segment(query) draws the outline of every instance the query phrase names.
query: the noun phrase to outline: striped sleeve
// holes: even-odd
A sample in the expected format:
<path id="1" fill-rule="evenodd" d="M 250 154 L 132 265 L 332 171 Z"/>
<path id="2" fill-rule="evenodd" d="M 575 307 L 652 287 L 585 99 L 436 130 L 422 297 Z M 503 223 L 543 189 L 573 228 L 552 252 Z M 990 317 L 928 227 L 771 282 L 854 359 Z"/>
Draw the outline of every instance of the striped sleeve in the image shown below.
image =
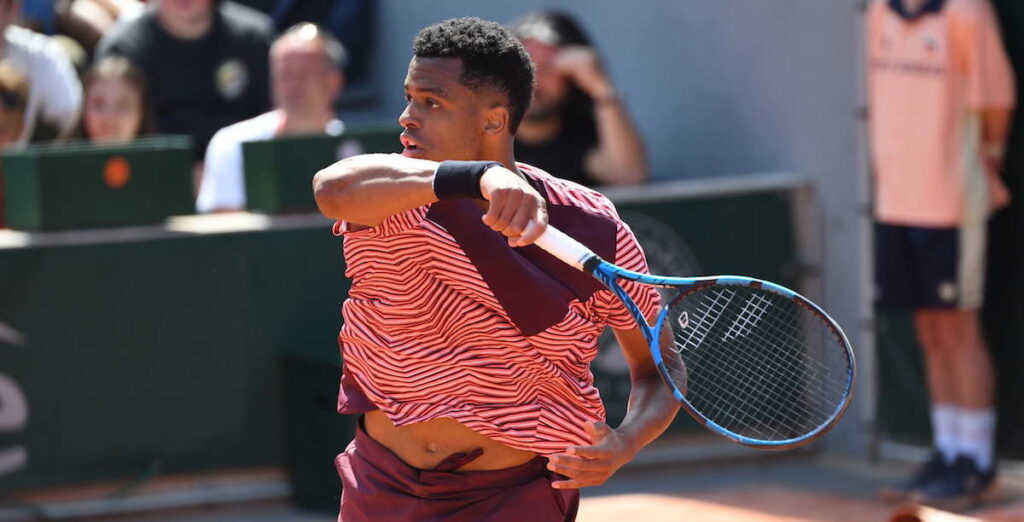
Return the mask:
<path id="1" fill-rule="evenodd" d="M 620 221 L 617 228 L 617 240 L 616 256 L 614 264 L 629 270 L 646 273 L 649 271 L 645 255 L 638 241 L 626 224 Z M 612 328 L 623 330 L 631 329 L 636 327 L 635 320 L 622 302 L 610 291 L 605 290 L 596 294 L 595 307 L 598 315 Z M 649 320 L 657 314 L 660 307 L 660 295 L 654 287 L 630 281 L 620 281 L 621 286 Z"/>
<path id="2" fill-rule="evenodd" d="M 390 216 L 374 227 L 352 230 L 353 224 L 345 221 L 336 221 L 332 230 L 335 235 L 340 236 L 367 238 L 382 238 L 396 235 L 422 225 L 430 206 L 423 206 Z"/>

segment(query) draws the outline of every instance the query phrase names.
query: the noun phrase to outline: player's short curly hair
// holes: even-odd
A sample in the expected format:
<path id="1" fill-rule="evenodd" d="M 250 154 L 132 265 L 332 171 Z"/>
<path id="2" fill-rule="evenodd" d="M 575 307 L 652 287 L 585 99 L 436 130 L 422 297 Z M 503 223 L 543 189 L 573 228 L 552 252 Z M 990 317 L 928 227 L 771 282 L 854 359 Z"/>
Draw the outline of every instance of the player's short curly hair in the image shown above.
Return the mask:
<path id="1" fill-rule="evenodd" d="M 447 20 L 420 30 L 413 43 L 413 53 L 417 57 L 461 58 L 463 66 L 462 84 L 474 90 L 484 85 L 501 90 L 508 96 L 510 114 L 510 132 L 515 134 L 532 98 L 534 78 L 534 66 L 527 52 L 517 38 L 507 29 L 499 24 L 474 17 L 465 17 Z"/>

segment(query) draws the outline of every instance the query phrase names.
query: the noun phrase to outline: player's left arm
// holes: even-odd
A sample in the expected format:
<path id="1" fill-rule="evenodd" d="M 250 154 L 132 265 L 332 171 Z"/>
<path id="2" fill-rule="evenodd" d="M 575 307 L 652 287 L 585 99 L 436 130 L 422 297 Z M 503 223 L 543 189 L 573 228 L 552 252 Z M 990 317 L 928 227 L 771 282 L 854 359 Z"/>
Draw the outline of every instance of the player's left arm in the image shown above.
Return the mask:
<path id="1" fill-rule="evenodd" d="M 601 485 L 643 448 L 667 429 L 679 410 L 679 404 L 660 376 L 645 339 L 639 328 L 626 330 L 614 329 L 614 333 L 630 368 L 631 386 L 627 412 L 621 424 L 615 429 L 602 422 L 593 423 L 588 426 L 592 440 L 592 445 L 567 448 L 566 452 L 549 457 L 549 469 L 566 476 L 568 480 L 554 481 L 551 486 L 562 489 Z"/>

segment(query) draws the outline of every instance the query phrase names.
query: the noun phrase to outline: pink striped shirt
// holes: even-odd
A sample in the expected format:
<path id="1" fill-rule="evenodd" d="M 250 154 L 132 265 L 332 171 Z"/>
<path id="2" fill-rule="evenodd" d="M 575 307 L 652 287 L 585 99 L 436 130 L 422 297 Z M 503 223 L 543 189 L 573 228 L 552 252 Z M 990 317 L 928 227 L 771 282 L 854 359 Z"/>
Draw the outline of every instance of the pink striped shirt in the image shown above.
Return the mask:
<path id="1" fill-rule="evenodd" d="M 611 292 L 591 277 L 565 265 L 536 247 L 510 248 L 503 236 L 482 224 L 480 209 L 473 201 L 447 201 L 393 215 L 374 228 L 350 231 L 344 222 L 335 223 L 335 234 L 344 235 L 344 252 L 351 289 L 343 307 L 344 322 L 339 338 L 345 367 L 338 407 L 341 414 L 381 409 L 398 427 L 446 416 L 513 448 L 545 454 L 563 451 L 566 446 L 590 444 L 584 425 L 604 419 L 605 411 L 588 364 L 597 356 L 597 337 L 607 325 L 622 330 L 636 327 L 631 315 Z M 612 203 L 599 193 L 524 164 L 518 166 L 548 202 L 550 223 L 584 243 L 604 258 L 631 270 L 647 271 L 645 256 L 628 226 L 620 220 Z M 656 290 L 627 282 L 624 287 L 649 317 L 658 311 L 659 297 Z"/>

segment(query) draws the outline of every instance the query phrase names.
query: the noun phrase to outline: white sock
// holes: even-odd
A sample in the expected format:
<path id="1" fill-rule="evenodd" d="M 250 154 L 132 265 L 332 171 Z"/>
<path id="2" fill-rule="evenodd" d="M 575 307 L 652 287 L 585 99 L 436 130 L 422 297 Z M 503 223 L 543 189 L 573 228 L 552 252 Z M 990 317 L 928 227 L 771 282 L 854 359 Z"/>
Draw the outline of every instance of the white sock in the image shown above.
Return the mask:
<path id="1" fill-rule="evenodd" d="M 997 419 L 994 408 L 983 408 L 979 409 L 967 408 L 957 408 L 957 422 L 959 429 L 957 440 L 960 453 L 972 458 L 983 472 L 992 468 L 993 460 L 995 431 Z"/>
<path id="2" fill-rule="evenodd" d="M 959 408 L 950 403 L 937 403 L 932 405 L 931 412 L 931 419 L 933 434 L 933 443 L 942 455 L 946 464 L 952 464 L 960 450 L 959 439 Z"/>

